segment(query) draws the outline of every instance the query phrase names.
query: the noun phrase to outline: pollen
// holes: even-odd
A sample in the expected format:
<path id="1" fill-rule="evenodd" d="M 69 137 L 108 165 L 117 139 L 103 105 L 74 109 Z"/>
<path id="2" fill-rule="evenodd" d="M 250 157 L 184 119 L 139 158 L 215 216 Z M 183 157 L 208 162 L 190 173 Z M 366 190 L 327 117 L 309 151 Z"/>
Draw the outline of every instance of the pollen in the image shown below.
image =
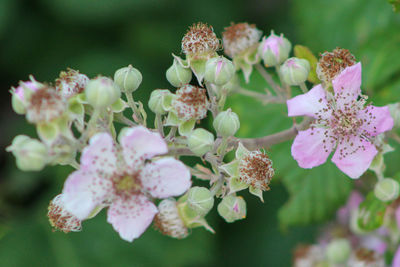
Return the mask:
<path id="1" fill-rule="evenodd" d="M 191 85 L 185 85 L 176 91 L 176 98 L 173 100 L 172 105 L 174 109 L 177 113 L 178 117 L 185 121 L 192 119 L 198 120 L 203 119 L 206 115 L 208 109 L 209 103 L 208 98 L 207 100 L 206 90 L 203 88 Z"/>
<path id="2" fill-rule="evenodd" d="M 241 23 L 231 23 L 231 26 L 225 28 L 225 31 L 222 33 L 223 37 L 223 45 L 225 53 L 232 58 L 239 54 L 240 54 L 248 49 L 258 45 L 258 42 L 262 35 L 262 32 L 256 28 L 255 24 Z"/>
<path id="3" fill-rule="evenodd" d="M 64 233 L 81 231 L 82 227 L 81 226 L 81 221 L 66 210 L 65 209 L 62 200 L 62 195 L 58 195 L 51 201 L 48 207 L 48 215 L 49 221 L 51 225 L 55 230 L 59 230 L 64 232 Z"/>
<path id="4" fill-rule="evenodd" d="M 252 151 L 244 158 L 240 161 L 239 166 L 239 170 L 240 180 L 245 183 L 254 187 L 255 188 L 260 189 L 264 191 L 269 190 L 269 184 L 274 174 L 274 170 L 272 167 L 272 162 L 266 154 L 259 151 Z"/>
<path id="5" fill-rule="evenodd" d="M 356 60 L 354 56 L 348 51 L 350 50 L 340 48 L 336 48 L 331 52 L 326 52 L 320 55 L 320 59 L 317 65 L 317 74 L 320 80 L 326 83 L 330 83 L 337 75 L 347 67 L 355 64 Z"/>
<path id="6" fill-rule="evenodd" d="M 215 34 L 212 27 L 200 22 L 192 25 L 184 36 L 182 40 L 182 49 L 185 54 L 190 56 L 207 54 L 215 52 L 219 49 L 220 45 L 220 41 Z"/>
<path id="7" fill-rule="evenodd" d="M 123 197 L 128 197 L 135 194 L 140 193 L 142 188 L 140 179 L 139 178 L 139 173 L 132 175 L 125 174 L 114 178 L 113 182 L 113 186 L 116 194 Z"/>

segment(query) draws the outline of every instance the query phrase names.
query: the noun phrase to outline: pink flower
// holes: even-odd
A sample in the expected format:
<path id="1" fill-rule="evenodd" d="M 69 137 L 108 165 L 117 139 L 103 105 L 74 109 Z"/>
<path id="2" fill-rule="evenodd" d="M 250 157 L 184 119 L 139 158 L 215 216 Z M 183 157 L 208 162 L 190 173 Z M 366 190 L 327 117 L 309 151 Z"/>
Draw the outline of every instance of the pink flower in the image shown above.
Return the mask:
<path id="1" fill-rule="evenodd" d="M 154 133 L 141 126 L 127 129 L 120 139 L 120 146 L 114 143 L 109 133 L 99 133 L 92 137 L 88 146 L 83 150 L 80 169 L 72 173 L 65 182 L 63 192 L 66 209 L 80 220 L 87 219 L 96 208 L 103 206 L 108 206 L 107 220 L 120 235 L 122 239 L 131 242 L 142 234 L 150 224 L 158 210 L 148 198 L 164 198 L 181 195 L 191 186 L 190 173 L 183 163 L 171 157 L 166 157 L 146 162 L 156 155 L 161 155 L 168 151 L 166 143 L 158 133 Z"/>
<path id="2" fill-rule="evenodd" d="M 352 178 L 358 178 L 367 170 L 378 151 L 371 141 L 379 134 L 392 129 L 393 123 L 388 107 L 378 107 L 371 105 L 365 105 L 365 100 L 361 95 L 361 62 L 342 71 L 332 82 L 334 95 L 324 90 L 322 86 L 318 85 L 311 89 L 308 93 L 297 96 L 287 101 L 288 111 L 288 116 L 307 116 L 312 117 L 316 120 L 308 130 L 300 131 L 293 143 L 291 151 L 294 158 L 302 168 L 312 168 L 324 163 L 332 151 L 336 148 L 332 160 L 340 170 Z"/>

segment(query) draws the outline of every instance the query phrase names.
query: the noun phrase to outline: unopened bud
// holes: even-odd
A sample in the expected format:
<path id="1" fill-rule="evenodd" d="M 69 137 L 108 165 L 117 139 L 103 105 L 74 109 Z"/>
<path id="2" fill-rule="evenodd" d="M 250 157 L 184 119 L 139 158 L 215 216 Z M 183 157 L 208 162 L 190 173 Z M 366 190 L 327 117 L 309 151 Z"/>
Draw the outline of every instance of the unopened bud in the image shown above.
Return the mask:
<path id="1" fill-rule="evenodd" d="M 38 171 L 43 169 L 47 162 L 48 155 L 46 146 L 42 143 L 40 141 L 36 140 L 24 135 L 17 135 L 13 140 L 11 146 L 7 147 L 6 151 L 12 152 L 16 159 L 16 164 L 18 168 L 24 171 Z"/>
<path id="2" fill-rule="evenodd" d="M 219 134 L 224 137 L 226 137 L 233 136 L 237 131 L 240 127 L 240 122 L 237 114 L 231 111 L 231 109 L 227 110 L 219 113 L 214 120 L 213 124 L 214 128 L 217 132 Z"/>
<path id="3" fill-rule="evenodd" d="M 197 214 L 201 216 L 205 216 L 212 208 L 214 204 L 214 198 L 212 194 L 207 188 L 201 187 L 193 187 L 189 190 L 188 194 L 188 198 L 187 201 L 190 208 L 194 210 Z"/>
<path id="4" fill-rule="evenodd" d="M 190 150 L 198 156 L 202 156 L 206 153 L 212 150 L 214 145 L 214 138 L 213 134 L 206 130 L 201 128 L 198 128 L 193 131 L 190 135 L 188 139 L 188 146 Z"/>
<path id="5" fill-rule="evenodd" d="M 237 197 L 232 195 L 228 195 L 220 202 L 217 208 L 219 215 L 224 218 L 226 222 L 230 223 L 235 221 L 238 220 L 244 219 L 246 216 L 246 203 L 242 197 Z"/>
<path id="6" fill-rule="evenodd" d="M 330 242 L 327 247 L 326 252 L 327 259 L 332 263 L 344 263 L 349 257 L 351 253 L 351 248 L 350 244 L 348 240 L 343 238 L 339 238 L 341 239 L 335 239 Z"/>
<path id="7" fill-rule="evenodd" d="M 233 76 L 235 73 L 235 67 L 233 63 L 229 60 L 224 57 L 221 56 L 219 57 L 210 58 L 207 62 L 205 68 L 205 78 L 207 81 L 220 86 L 225 84 L 230 81 Z"/>
<path id="8" fill-rule="evenodd" d="M 158 207 L 159 212 L 157 214 L 154 219 L 154 224 L 156 228 L 160 230 L 160 232 L 166 235 L 170 236 L 174 238 L 180 239 L 184 238 L 188 236 L 188 230 L 180 216 L 176 205 L 177 205 L 176 201 L 172 198 L 168 198 L 170 199 L 165 199 L 161 201 Z"/>
<path id="9" fill-rule="evenodd" d="M 57 230 L 63 231 L 64 233 L 81 231 L 82 227 L 81 224 L 81 220 L 80 220 L 65 209 L 64 201 L 62 193 L 55 197 L 50 203 L 48 207 L 48 214 L 49 221 L 52 227 L 53 227 Z"/>
<path id="10" fill-rule="evenodd" d="M 288 58 L 291 48 L 291 44 L 282 34 L 279 36 L 275 35 L 272 30 L 270 36 L 267 38 L 264 37 L 258 48 L 258 52 L 267 67 L 277 66 L 284 62 Z"/>
<path id="11" fill-rule="evenodd" d="M 109 78 L 105 77 L 97 77 L 96 79 L 90 80 L 85 89 L 85 93 L 87 101 L 95 108 L 105 108 L 109 106 L 115 102 L 120 96 L 121 92 L 119 87 Z"/>
<path id="12" fill-rule="evenodd" d="M 374 192 L 375 196 L 380 200 L 384 202 L 386 202 L 394 200 L 399 196 L 399 183 L 395 180 L 391 178 L 386 178 L 381 180 L 375 185 Z"/>
<path id="13" fill-rule="evenodd" d="M 283 81 L 287 84 L 290 85 L 299 85 L 303 83 L 307 80 L 308 75 L 310 71 L 310 65 L 308 61 L 307 60 L 293 57 L 286 60 L 280 69 Z"/>
<path id="14" fill-rule="evenodd" d="M 33 81 L 30 81 L 26 82 L 20 82 L 20 84 L 16 89 L 12 88 L 11 92 L 12 96 L 12 107 L 17 114 L 25 114 L 28 103 L 27 95 L 31 95 L 32 93 L 37 91 L 42 86 L 38 83 Z"/>
<path id="15" fill-rule="evenodd" d="M 168 81 L 172 86 L 176 87 L 180 87 L 190 82 L 192 78 L 192 72 L 190 68 L 185 68 L 175 59 L 174 58 L 174 62 L 166 72 L 166 77 Z"/>
<path id="16" fill-rule="evenodd" d="M 166 114 L 168 109 L 170 108 L 173 95 L 169 90 L 165 89 L 156 89 L 151 93 L 148 105 L 151 111 L 157 114 L 161 115 Z"/>
<path id="17" fill-rule="evenodd" d="M 131 93 L 138 89 L 142 81 L 142 75 L 139 70 L 138 70 L 130 65 L 128 67 L 124 67 L 120 69 L 117 70 L 114 75 L 114 82 L 120 87 L 121 91 L 125 92 L 126 93 Z"/>

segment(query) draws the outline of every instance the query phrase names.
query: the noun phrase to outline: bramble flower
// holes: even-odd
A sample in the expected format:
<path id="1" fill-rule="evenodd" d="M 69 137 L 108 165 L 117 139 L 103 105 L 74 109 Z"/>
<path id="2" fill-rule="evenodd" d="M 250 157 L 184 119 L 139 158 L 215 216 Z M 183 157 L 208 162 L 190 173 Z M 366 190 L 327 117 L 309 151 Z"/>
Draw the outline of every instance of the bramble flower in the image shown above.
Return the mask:
<path id="1" fill-rule="evenodd" d="M 151 160 L 154 156 L 168 152 L 167 145 L 158 132 L 154 133 L 141 126 L 125 129 L 120 137 L 120 146 L 114 143 L 110 133 L 99 133 L 91 138 L 89 144 L 82 152 L 80 169 L 72 173 L 65 182 L 63 192 L 66 210 L 81 220 L 86 219 L 98 206 L 105 205 L 109 206 L 107 215 L 108 221 L 120 235 L 122 239 L 131 242 L 142 234 L 152 221 L 158 209 L 148 198 L 165 198 L 182 194 L 191 186 L 191 176 L 189 171 L 182 162 L 170 157 Z"/>
<path id="2" fill-rule="evenodd" d="M 260 151 L 248 151 L 240 142 L 236 152 L 235 160 L 234 160 L 227 164 L 222 165 L 220 168 L 230 176 L 229 181 L 229 186 L 230 194 L 244 189 L 249 188 L 249 192 L 259 197 L 261 201 L 263 201 L 262 192 L 270 190 L 269 184 L 274 174 L 274 170 L 272 167 L 272 162 L 266 154 Z"/>
<path id="3" fill-rule="evenodd" d="M 257 49 L 262 33 L 254 24 L 242 23 L 232 23 L 231 26 L 225 28 L 223 34 L 223 45 L 225 54 L 232 58 L 236 69 L 241 69 L 243 72 L 247 83 L 248 81 L 253 68 L 252 65 L 258 63 L 260 59 L 257 52 Z"/>
<path id="4" fill-rule="evenodd" d="M 340 170 L 352 178 L 358 178 L 366 171 L 377 153 L 377 149 L 371 141 L 379 134 L 392 129 L 393 123 L 388 107 L 377 107 L 369 104 L 365 106 L 365 98 L 361 96 L 361 62 L 353 66 L 347 68 L 332 81 L 334 95 L 324 90 L 321 85 L 314 86 L 308 93 L 297 96 L 287 101 L 288 111 L 288 116 L 308 116 L 316 119 L 309 129 L 298 133 L 293 143 L 291 151 L 294 158 L 302 168 L 311 168 L 323 164 L 327 159 L 330 153 L 336 148 L 332 160 Z"/>
<path id="5" fill-rule="evenodd" d="M 214 32 L 212 27 L 200 22 L 192 25 L 184 36 L 182 40 L 182 51 L 188 56 L 196 58 L 198 57 L 207 56 L 216 52 L 220 48 L 220 43 L 217 37 Z"/>
<path id="6" fill-rule="evenodd" d="M 65 98 L 69 98 L 80 93 L 82 93 L 86 86 L 89 81 L 89 78 L 85 75 L 78 72 L 80 71 L 74 70 L 69 68 L 66 73 L 65 71 L 60 72 L 59 78 L 57 80 L 56 78 L 55 86 L 57 91 Z"/>
<path id="7" fill-rule="evenodd" d="M 59 194 L 51 201 L 48 207 L 48 213 L 47 215 L 49 219 L 50 224 L 57 230 L 63 231 L 64 233 L 81 231 L 82 227 L 81 224 L 81 220 L 80 220 L 65 209 L 64 199 L 63 194 Z"/>

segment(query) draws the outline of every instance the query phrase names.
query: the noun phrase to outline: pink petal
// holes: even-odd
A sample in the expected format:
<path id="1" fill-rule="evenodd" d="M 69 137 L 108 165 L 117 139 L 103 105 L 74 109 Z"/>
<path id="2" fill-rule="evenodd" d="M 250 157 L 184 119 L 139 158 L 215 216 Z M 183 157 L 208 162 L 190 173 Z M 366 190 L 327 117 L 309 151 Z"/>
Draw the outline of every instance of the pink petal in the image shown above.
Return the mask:
<path id="1" fill-rule="evenodd" d="M 311 128 L 304 131 L 300 131 L 294 140 L 291 148 L 291 152 L 293 157 L 298 163 L 300 167 L 305 168 L 312 168 L 319 165 L 323 164 L 327 159 L 333 148 L 335 144 L 335 141 L 329 137 L 330 134 L 328 129 L 316 128 Z"/>
<path id="2" fill-rule="evenodd" d="M 156 155 L 164 154 L 168 152 L 168 148 L 166 143 L 163 139 L 159 133 L 152 132 L 146 128 L 142 126 L 136 126 L 136 127 L 129 128 L 121 139 L 121 143 L 123 151 L 123 154 L 125 161 L 130 169 L 133 170 L 137 169 L 143 163 L 145 159 L 149 159 Z"/>
<path id="3" fill-rule="evenodd" d="M 155 205 L 151 202 L 143 195 L 134 195 L 128 198 L 116 198 L 112 203 L 108 210 L 107 216 L 107 220 L 119 234 L 121 238 L 129 242 L 131 242 L 135 239 L 139 237 L 148 227 L 151 223 L 155 215 L 158 211 Z"/>
<path id="4" fill-rule="evenodd" d="M 90 141 L 88 146 L 83 150 L 81 158 L 81 168 L 89 170 L 93 172 L 101 173 L 103 175 L 110 176 L 117 171 L 117 160 L 115 148 L 113 140 L 109 133 L 100 133 L 91 137 Z"/>
<path id="5" fill-rule="evenodd" d="M 358 98 L 361 93 L 361 63 L 357 63 L 357 64 L 346 68 L 332 81 L 332 85 L 335 93 L 335 97 L 339 108 L 343 108 L 345 104 L 351 103 Z"/>
<path id="6" fill-rule="evenodd" d="M 64 201 L 66 210 L 67 210 L 81 220 L 86 219 L 94 209 L 95 207 L 99 205 L 109 196 L 112 191 L 112 182 L 98 175 L 98 173 L 87 170 L 81 170 L 76 171 L 69 175 L 69 176 L 65 182 L 63 190 Z"/>
<path id="7" fill-rule="evenodd" d="M 327 109 L 327 105 L 326 94 L 325 90 L 323 89 L 321 85 L 316 85 L 318 86 L 313 87 L 310 91 L 304 94 L 299 95 L 287 101 L 288 111 L 288 116 L 292 117 L 295 116 L 307 116 L 317 118 L 321 115 L 321 118 L 327 118 L 331 115 L 331 111 Z"/>
<path id="8" fill-rule="evenodd" d="M 344 140 L 339 141 L 337 149 L 332 158 L 332 161 L 336 164 L 339 169 L 350 177 L 354 179 L 359 178 L 369 167 L 372 161 L 377 153 L 375 146 L 368 141 L 361 138 L 361 137 L 354 136 Z"/>
<path id="9" fill-rule="evenodd" d="M 364 110 L 360 111 L 357 117 L 364 120 L 364 124 L 361 126 L 361 130 L 365 131 L 371 136 L 375 136 L 379 134 L 392 129 L 394 124 L 393 118 L 392 118 L 388 106 L 381 107 L 377 107 L 372 105 L 368 105 Z"/>
<path id="10" fill-rule="evenodd" d="M 141 174 L 142 184 L 145 189 L 154 197 L 159 198 L 164 198 L 172 196 L 177 196 L 182 194 L 190 188 L 191 184 L 191 176 L 190 172 L 186 166 L 181 162 L 173 158 L 164 158 L 148 164 L 144 168 Z"/>

